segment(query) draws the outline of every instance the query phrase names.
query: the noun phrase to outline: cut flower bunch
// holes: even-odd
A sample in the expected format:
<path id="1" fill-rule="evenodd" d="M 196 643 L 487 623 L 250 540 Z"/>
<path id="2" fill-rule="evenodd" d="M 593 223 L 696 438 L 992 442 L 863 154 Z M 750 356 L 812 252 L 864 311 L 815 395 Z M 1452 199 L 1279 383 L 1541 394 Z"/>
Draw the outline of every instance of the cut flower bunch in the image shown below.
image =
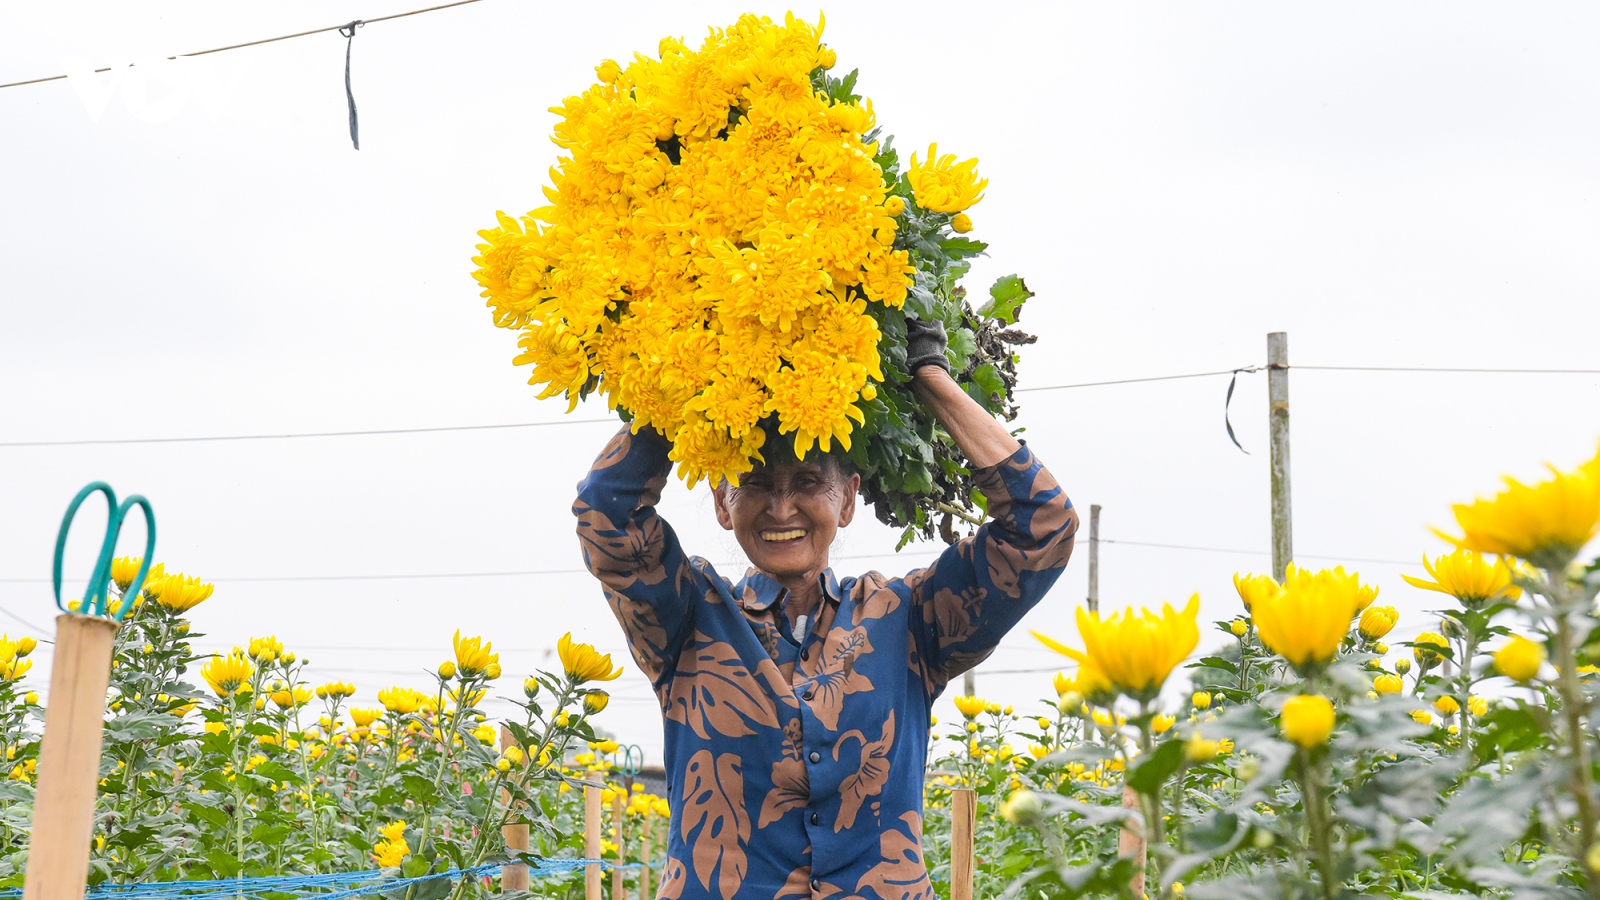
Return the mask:
<path id="1" fill-rule="evenodd" d="M 864 492 L 882 520 L 928 537 L 941 510 L 947 539 L 952 517 L 974 520 L 970 476 L 954 446 L 913 398 L 905 365 L 907 320 L 938 321 L 949 336 L 948 360 L 961 384 L 990 411 L 1014 416 L 1015 346 L 1033 339 L 1010 328 L 1029 293 L 1019 277 L 1001 278 L 979 311 L 966 304 L 959 280 L 986 244 L 964 236 L 973 226 L 966 211 L 984 195 L 975 160 L 962 161 L 931 146 L 902 173 L 899 156 L 876 126 L 872 104 L 852 92 L 857 76 L 831 77 L 836 53 L 820 42 L 822 29 L 789 15 L 781 24 L 752 14 L 710 34 L 696 49 L 675 38 L 662 39 L 656 55 L 598 65 L 596 83 L 552 110 L 560 116 L 553 139 L 562 151 L 545 192 L 550 204 L 517 219 L 499 212 L 498 227 L 483 231 L 474 273 L 498 326 L 519 331 L 517 364 L 529 364 L 541 397 L 565 396 L 570 408 L 595 391 L 635 429 L 650 427 L 671 440 L 678 473 L 688 484 L 736 480 L 775 452 L 804 459 L 814 451 L 845 455 L 863 476 Z"/>

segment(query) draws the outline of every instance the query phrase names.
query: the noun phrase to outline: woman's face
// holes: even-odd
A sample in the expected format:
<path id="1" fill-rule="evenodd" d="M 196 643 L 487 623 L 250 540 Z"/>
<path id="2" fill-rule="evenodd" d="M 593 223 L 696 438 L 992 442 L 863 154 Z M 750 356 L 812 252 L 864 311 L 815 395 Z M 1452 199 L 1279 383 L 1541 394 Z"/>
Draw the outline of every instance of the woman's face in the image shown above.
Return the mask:
<path id="1" fill-rule="evenodd" d="M 816 577 L 828 566 L 828 551 L 838 529 L 848 525 L 853 519 L 860 480 L 858 475 L 843 476 L 837 466 L 814 463 L 782 463 L 769 467 L 760 467 L 742 477 L 738 488 L 723 484 L 714 493 L 718 522 L 733 533 L 753 565 L 785 586 Z"/>

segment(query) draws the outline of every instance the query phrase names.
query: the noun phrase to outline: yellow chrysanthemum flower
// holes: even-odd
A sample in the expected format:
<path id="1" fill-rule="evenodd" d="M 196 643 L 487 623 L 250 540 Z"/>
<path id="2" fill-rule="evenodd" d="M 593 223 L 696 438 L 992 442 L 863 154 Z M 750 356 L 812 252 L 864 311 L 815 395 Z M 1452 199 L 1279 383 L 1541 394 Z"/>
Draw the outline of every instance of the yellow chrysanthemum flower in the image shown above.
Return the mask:
<path id="1" fill-rule="evenodd" d="M 1434 530 L 1459 548 L 1497 555 L 1514 556 L 1546 568 L 1561 569 L 1600 531 L 1600 454 L 1570 473 L 1549 466 L 1551 478 L 1530 486 L 1506 476 L 1506 489 L 1494 497 L 1452 507 L 1462 534 L 1459 538 Z"/>
<path id="2" fill-rule="evenodd" d="M 163 607 L 175 613 L 185 613 L 213 595 L 214 586 L 197 578 L 180 574 L 174 574 L 148 580 L 143 592 L 145 597 L 155 600 Z"/>
<path id="3" fill-rule="evenodd" d="M 463 677 L 471 678 L 484 673 L 492 665 L 498 665 L 498 654 L 492 653 L 492 642 L 484 642 L 481 637 L 462 638 L 458 629 L 453 638 L 456 665 Z"/>
<path id="4" fill-rule="evenodd" d="M 344 682 L 329 682 L 318 687 L 315 692 L 319 698 L 325 698 L 340 699 L 352 697 L 356 692 L 355 685 Z"/>
<path id="5" fill-rule="evenodd" d="M 313 693 L 311 689 L 297 685 L 291 689 L 286 687 L 281 688 L 271 691 L 268 696 L 271 701 L 281 709 L 290 709 L 302 705 L 311 699 Z"/>
<path id="6" fill-rule="evenodd" d="M 569 631 L 558 639 L 558 654 L 565 672 L 572 683 L 577 684 L 593 681 L 611 681 L 622 675 L 623 667 L 613 667 L 610 654 L 599 654 L 591 644 L 573 642 Z"/>
<path id="7" fill-rule="evenodd" d="M 219 697 L 230 697 L 240 693 L 242 688 L 248 688 L 251 677 L 254 675 L 255 667 L 245 655 L 235 652 L 225 657 L 216 654 L 201 670 L 201 675 Z"/>
<path id="8" fill-rule="evenodd" d="M 1303 674 L 1323 665 L 1332 659 L 1349 632 L 1352 621 L 1371 591 L 1364 591 L 1357 574 L 1348 574 L 1340 567 L 1312 572 L 1290 564 L 1284 583 L 1276 592 L 1261 591 L 1255 598 L 1251 608 L 1253 621 L 1263 645 L 1281 656 Z"/>
<path id="9" fill-rule="evenodd" d="M 908 176 L 918 205 L 929 211 L 949 213 L 960 213 L 983 199 L 982 194 L 987 185 L 987 180 L 979 180 L 976 171 L 978 160 L 974 158 L 959 162 L 954 154 L 939 156 L 935 142 L 929 146 L 925 158 L 920 161 L 915 151 L 911 155 Z"/>
<path id="10" fill-rule="evenodd" d="M 1495 560 L 1471 549 L 1457 549 L 1456 551 L 1438 556 L 1431 561 L 1424 555 L 1422 560 L 1424 569 L 1433 580 L 1429 580 L 1402 574 L 1404 580 L 1415 587 L 1450 594 L 1469 607 L 1476 607 L 1500 599 L 1514 600 L 1521 596 L 1521 589 L 1514 584 L 1514 570 L 1503 560 Z"/>
<path id="11" fill-rule="evenodd" d="M 1398 675 L 1386 673 L 1374 677 L 1374 690 L 1378 695 L 1399 694 L 1404 688 L 1403 679 Z"/>
<path id="12" fill-rule="evenodd" d="M 1304 749 L 1312 749 L 1326 743 L 1334 728 L 1336 715 L 1333 705 L 1325 696 L 1313 695 L 1296 695 L 1286 701 L 1280 714 L 1280 726 L 1286 739 Z"/>
<path id="13" fill-rule="evenodd" d="M 1507 643 L 1493 653 L 1493 658 L 1496 671 L 1519 682 L 1527 682 L 1536 677 L 1546 658 L 1545 646 L 1519 635 L 1513 635 Z"/>
<path id="14" fill-rule="evenodd" d="M 1387 635 L 1398 621 L 1399 615 L 1398 610 L 1392 606 L 1370 606 L 1361 613 L 1358 626 L 1361 635 L 1369 641 L 1377 641 Z"/>
<path id="15" fill-rule="evenodd" d="M 377 694 L 378 701 L 391 713 L 402 715 L 413 713 L 420 709 L 428 698 L 420 692 L 410 688 L 396 686 L 382 689 Z"/>
<path id="16" fill-rule="evenodd" d="M 1148 700 L 1156 695 L 1172 670 L 1192 653 L 1199 640 L 1197 621 L 1200 599 L 1196 593 L 1180 613 L 1166 603 L 1159 617 L 1147 609 L 1129 609 L 1105 619 L 1080 607 L 1076 619 L 1086 649 L 1077 651 L 1037 632 L 1033 635 L 1047 646 L 1080 662 L 1080 684 L 1084 679 L 1086 670 L 1102 677 L 1118 691 L 1140 700 Z"/>
<path id="17" fill-rule="evenodd" d="M 1417 635 L 1413 642 L 1413 655 L 1417 662 L 1425 668 L 1429 668 L 1441 662 L 1444 657 L 1434 647 L 1449 648 L 1449 643 L 1446 637 L 1438 633 L 1425 631 Z"/>
<path id="18" fill-rule="evenodd" d="M 364 728 L 370 726 L 382 716 L 383 711 L 375 708 L 368 708 L 352 707 L 349 711 L 352 721 L 357 727 Z"/>
<path id="19" fill-rule="evenodd" d="M 601 689 L 584 695 L 582 703 L 585 711 L 588 715 L 597 715 L 605 709 L 609 702 L 609 694 Z"/>
<path id="20" fill-rule="evenodd" d="M 964 717 L 971 719 L 984 712 L 987 707 L 987 702 L 977 696 L 956 696 L 953 702 L 957 709 Z"/>
<path id="21" fill-rule="evenodd" d="M 1233 577 L 1234 584 L 1247 611 L 1253 610 L 1254 604 L 1263 597 L 1270 598 L 1280 590 L 1280 586 L 1271 576 L 1255 574 L 1244 574 L 1236 573 Z M 1249 628 L 1243 620 L 1235 620 L 1229 628 L 1237 636 L 1243 636 Z"/>

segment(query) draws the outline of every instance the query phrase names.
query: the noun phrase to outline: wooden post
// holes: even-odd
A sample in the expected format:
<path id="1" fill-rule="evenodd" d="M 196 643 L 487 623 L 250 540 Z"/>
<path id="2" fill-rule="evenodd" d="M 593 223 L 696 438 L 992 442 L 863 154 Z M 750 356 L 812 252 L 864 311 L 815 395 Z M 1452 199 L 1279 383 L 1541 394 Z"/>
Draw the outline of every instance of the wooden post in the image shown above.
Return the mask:
<path id="1" fill-rule="evenodd" d="M 964 673 L 963 680 L 963 688 L 965 696 L 976 696 L 975 679 L 975 670 L 969 669 Z"/>
<path id="2" fill-rule="evenodd" d="M 626 854 L 623 845 L 624 823 L 624 792 L 619 789 L 613 791 L 611 817 L 618 847 L 618 863 L 626 862 Z M 626 900 L 625 870 L 618 867 L 612 869 L 611 876 L 612 889 L 611 894 L 612 900 Z"/>
<path id="3" fill-rule="evenodd" d="M 653 829 L 652 812 L 646 810 L 641 818 L 641 833 L 639 858 L 642 865 L 639 876 L 639 900 L 651 900 L 649 892 L 649 883 L 651 870 L 652 834 Z"/>
<path id="4" fill-rule="evenodd" d="M 975 859 L 974 837 L 976 820 L 976 791 L 969 788 L 961 788 L 952 790 L 951 859 L 951 881 L 950 900 L 973 900 Z"/>
<path id="5" fill-rule="evenodd" d="M 603 818 L 600 788 L 592 785 L 584 785 L 585 812 L 584 817 L 585 841 L 585 858 L 598 860 L 601 854 L 601 833 Z M 586 865 L 585 880 L 585 900 L 603 900 L 602 877 L 601 866 L 598 861 Z"/>
<path id="6" fill-rule="evenodd" d="M 1271 507 L 1271 542 L 1273 577 L 1281 582 L 1285 577 L 1287 565 L 1293 560 L 1290 476 L 1289 392 L 1289 365 L 1286 333 L 1275 332 L 1268 335 L 1268 368 Z"/>
<path id="7" fill-rule="evenodd" d="M 501 867 L 501 891 L 525 891 L 529 889 L 530 881 L 529 867 L 521 862 Z M 525 823 L 506 824 L 501 829 L 508 851 L 513 853 L 529 851 L 529 826 Z M 508 727 L 501 725 L 500 746 L 502 751 L 516 744 L 515 739 Z M 510 793 L 502 790 L 502 801 L 510 805 Z"/>
<path id="8" fill-rule="evenodd" d="M 1101 506 L 1097 504 L 1091 504 L 1090 511 L 1089 538 L 1088 586 L 1087 608 L 1090 613 L 1099 613 L 1099 530 Z"/>
<path id="9" fill-rule="evenodd" d="M 1134 897 L 1145 897 L 1146 843 L 1142 835 L 1125 827 L 1119 831 L 1118 852 L 1120 857 L 1134 859 L 1135 871 L 1130 881 L 1130 887 Z M 1122 805 L 1125 810 L 1141 810 L 1140 796 L 1132 787 L 1124 786 Z"/>
<path id="10" fill-rule="evenodd" d="M 117 622 L 103 618 L 69 613 L 58 616 L 45 728 L 39 753 L 38 778 L 24 892 L 25 900 L 81 900 L 85 893 L 99 776 L 106 696 Z"/>

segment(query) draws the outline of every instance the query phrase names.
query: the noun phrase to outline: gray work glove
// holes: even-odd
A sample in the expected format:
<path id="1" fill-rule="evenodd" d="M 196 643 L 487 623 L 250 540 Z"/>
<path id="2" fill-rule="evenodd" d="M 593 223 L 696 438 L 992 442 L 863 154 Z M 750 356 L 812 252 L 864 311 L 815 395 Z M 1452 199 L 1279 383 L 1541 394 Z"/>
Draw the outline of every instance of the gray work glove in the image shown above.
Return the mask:
<path id="1" fill-rule="evenodd" d="M 913 375 L 923 366 L 937 366 L 949 373 L 953 370 L 946 356 L 947 338 L 942 321 L 907 318 L 906 364 L 908 372 Z"/>

